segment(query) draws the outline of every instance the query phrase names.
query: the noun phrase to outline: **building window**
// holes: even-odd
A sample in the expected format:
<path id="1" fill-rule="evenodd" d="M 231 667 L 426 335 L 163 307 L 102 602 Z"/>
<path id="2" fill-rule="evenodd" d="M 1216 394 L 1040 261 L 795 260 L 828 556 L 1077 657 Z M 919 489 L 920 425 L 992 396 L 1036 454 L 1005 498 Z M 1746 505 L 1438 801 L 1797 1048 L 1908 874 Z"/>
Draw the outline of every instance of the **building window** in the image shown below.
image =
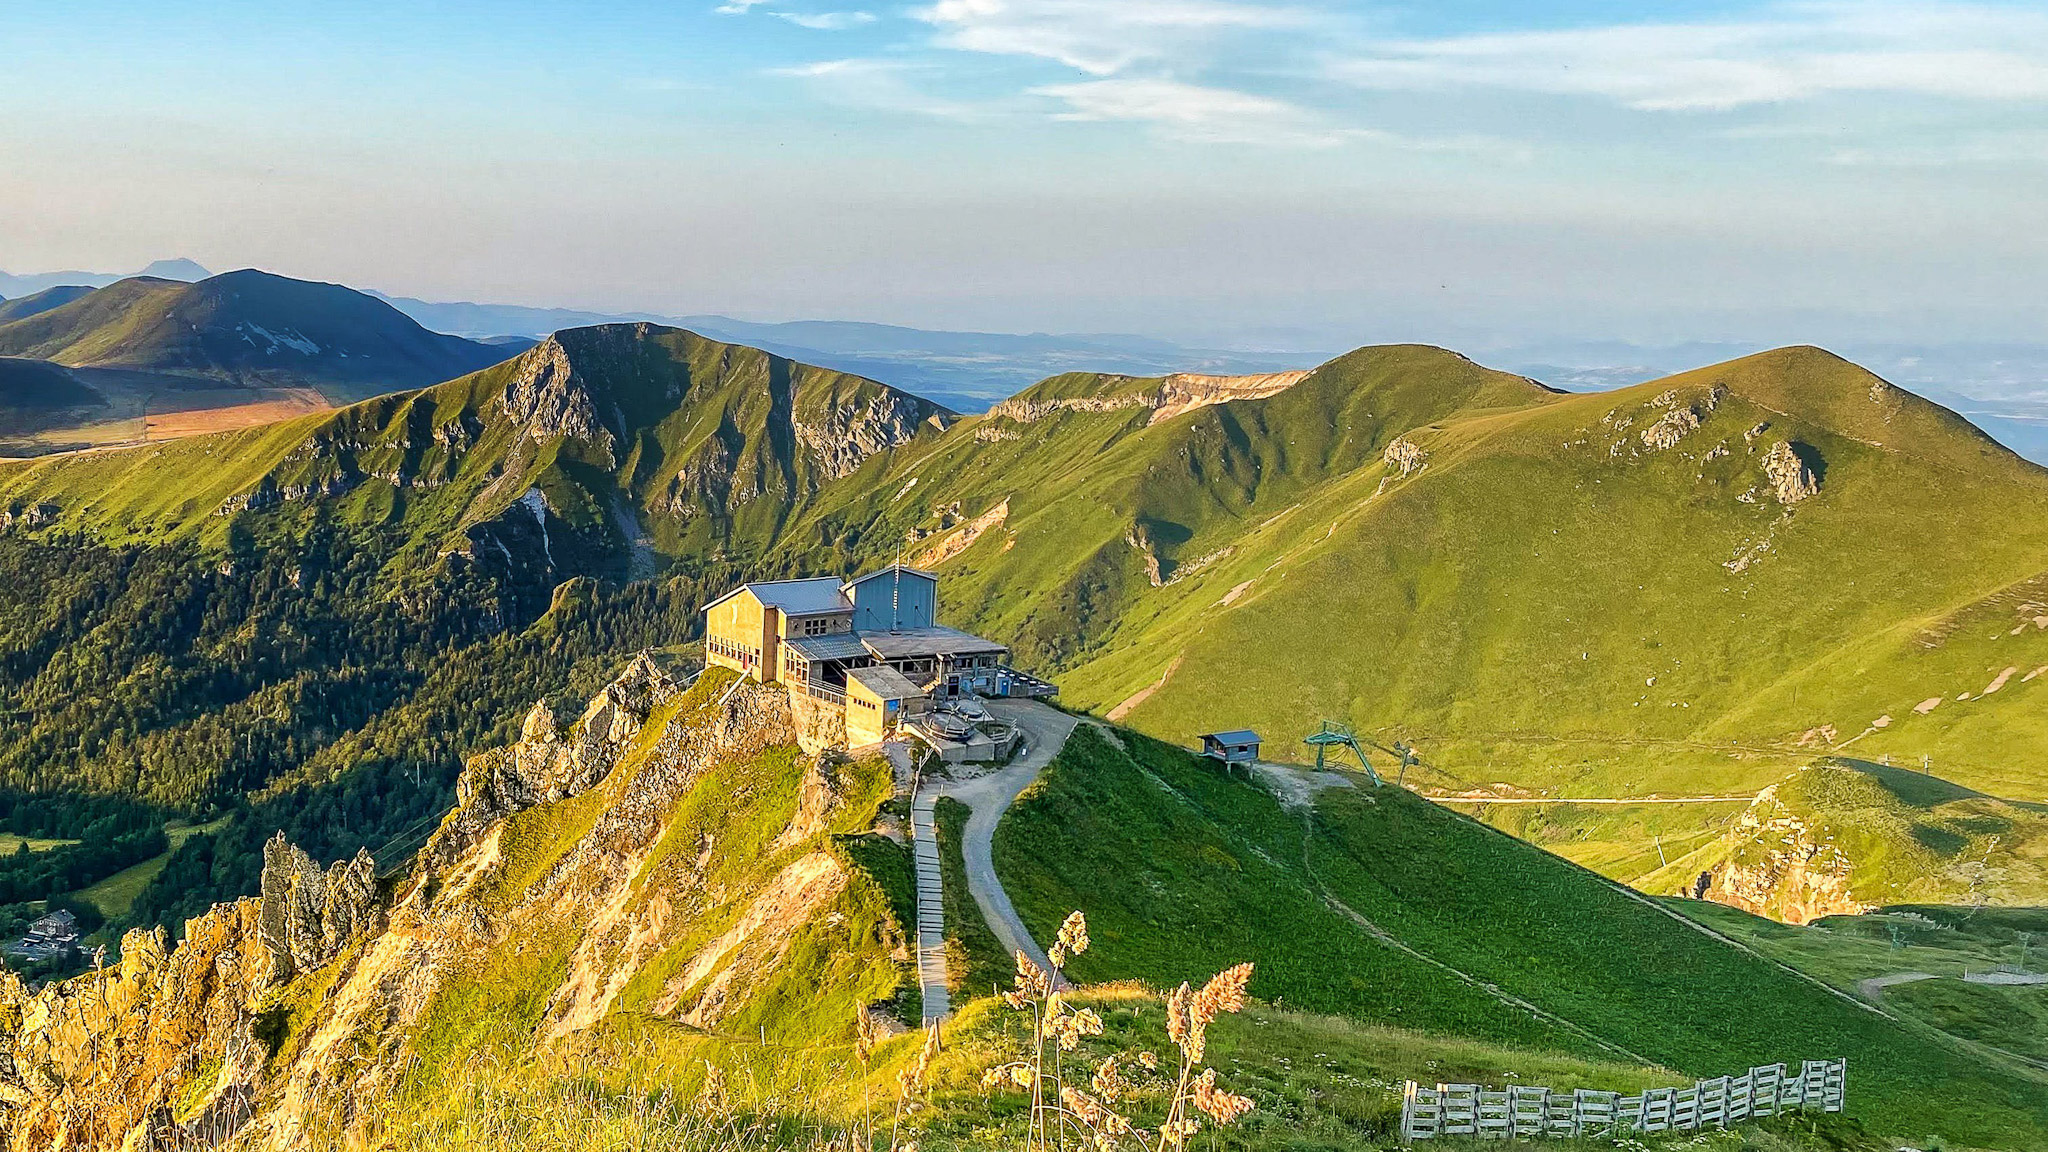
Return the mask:
<path id="1" fill-rule="evenodd" d="M 811 618 L 802 621 L 802 634 L 807 637 L 827 635 L 830 631 L 832 621 L 827 617 Z"/>

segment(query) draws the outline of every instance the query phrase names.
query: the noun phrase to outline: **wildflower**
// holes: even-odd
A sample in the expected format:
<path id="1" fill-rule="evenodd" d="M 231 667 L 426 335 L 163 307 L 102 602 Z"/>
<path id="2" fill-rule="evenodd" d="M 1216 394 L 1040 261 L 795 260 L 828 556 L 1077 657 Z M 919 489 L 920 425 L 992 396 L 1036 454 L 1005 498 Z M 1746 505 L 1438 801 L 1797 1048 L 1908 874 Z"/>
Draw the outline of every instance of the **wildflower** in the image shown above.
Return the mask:
<path id="1" fill-rule="evenodd" d="M 1067 917 L 1059 929 L 1057 941 L 1051 951 L 1049 957 L 1054 968 L 1062 968 L 1070 955 L 1078 955 L 1086 951 L 1089 945 L 1085 917 L 1077 909 Z"/>
<path id="2" fill-rule="evenodd" d="M 1016 956 L 1016 991 L 1026 997 L 1036 999 L 1049 995 L 1052 989 L 1051 977 L 1022 951 L 1017 951 Z"/>
<path id="3" fill-rule="evenodd" d="M 1190 1031 L 1189 1002 L 1191 991 L 1189 984 L 1184 982 L 1168 997 L 1166 1007 L 1168 1036 L 1175 1044 L 1184 1046 Z"/>
<path id="4" fill-rule="evenodd" d="M 1158 1056 L 1149 1050 L 1143 1050 L 1138 1055 L 1138 1060 L 1143 1067 L 1150 1071 L 1156 1071 L 1158 1067 Z"/>
<path id="5" fill-rule="evenodd" d="M 1205 1069 L 1202 1076 L 1196 1079 L 1191 1087 L 1192 1101 L 1197 1108 L 1221 1126 L 1230 1124 L 1254 1108 L 1255 1102 L 1246 1097 L 1235 1095 L 1217 1087 L 1215 1069 Z"/>
<path id="6" fill-rule="evenodd" d="M 1183 1144 L 1200 1130 L 1200 1122 L 1192 1119 L 1180 1119 L 1163 1124 L 1160 1131 L 1164 1141 L 1178 1147 Z"/>
<path id="7" fill-rule="evenodd" d="M 1047 1034 L 1056 1040 L 1063 1051 L 1073 1051 L 1077 1049 L 1083 1036 L 1100 1036 L 1103 1031 L 1103 1024 L 1098 1014 L 1091 1009 L 1083 1009 L 1078 1012 L 1060 1013 L 1049 1016 L 1046 1022 Z"/>
<path id="8" fill-rule="evenodd" d="M 865 1066 L 867 1064 L 879 1039 L 880 1031 L 879 1023 L 865 1005 L 858 1005 L 855 1010 L 856 1035 L 855 1044 L 856 1059 Z"/>

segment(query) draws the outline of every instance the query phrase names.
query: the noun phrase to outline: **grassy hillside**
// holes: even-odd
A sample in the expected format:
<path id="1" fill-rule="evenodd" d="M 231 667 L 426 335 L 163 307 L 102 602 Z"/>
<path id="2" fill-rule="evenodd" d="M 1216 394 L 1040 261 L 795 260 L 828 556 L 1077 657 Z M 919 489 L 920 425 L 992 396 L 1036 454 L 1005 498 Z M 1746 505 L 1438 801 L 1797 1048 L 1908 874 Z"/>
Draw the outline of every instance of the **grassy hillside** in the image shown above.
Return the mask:
<path id="1" fill-rule="evenodd" d="M 1566 862 L 1395 788 L 1331 787 L 1314 793 L 1312 807 L 1291 810 L 1251 782 L 1226 777 L 1186 752 L 1125 732 L 1119 744 L 1085 727 L 997 830 L 996 859 L 1006 885 L 1033 934 L 1051 934 L 1069 907 L 1086 911 L 1096 946 L 1073 967 L 1083 978 L 1166 982 L 1227 956 L 1257 960 L 1253 994 L 1309 1009 L 1615 1058 L 1619 1052 L 1690 1075 L 1708 1076 L 1778 1060 L 1847 1056 L 1852 1070 L 1851 1110 L 1875 1131 L 1919 1135 L 1932 1130 L 1960 1143 L 2020 1147 L 2048 1140 L 2048 1078 L 1995 1054 L 1963 1048 L 1929 1028 L 1881 1014 Z"/>
<path id="2" fill-rule="evenodd" d="M 2040 694 L 2048 683 L 2048 471 L 2018 460 L 1957 417 L 1816 348 L 1785 349 L 1611 393 L 1565 396 L 1436 348 L 1361 348 L 1275 394 L 1178 410 L 1167 380 L 1069 373 L 969 421 L 867 380 L 662 328 L 624 325 L 571 331 L 484 373 L 286 424 L 166 445 L 0 467 L 0 502 L 56 509 L 49 532 L 221 548 L 237 533 L 329 517 L 396 543 L 384 579 L 467 563 L 521 586 L 528 616 L 568 574 L 634 579 L 712 558 L 753 576 L 842 571 L 899 557 L 939 570 L 946 618 L 1012 644 L 1019 664 L 1056 677 L 1068 703 L 1172 739 L 1237 725 L 1264 732 L 1269 757 L 1305 757 L 1298 740 L 1324 718 L 1350 722 L 1381 748 L 1413 747 L 1410 784 L 1571 800 L 1666 795 L 1750 796 L 1826 755 L 1917 766 L 1991 799 L 2040 795 Z M 1493 818 L 1530 830 L 1613 875 L 1640 877 L 1716 842 L 1742 803 L 1677 811 L 1570 807 Z"/>
<path id="3" fill-rule="evenodd" d="M 45 308 L 55 298 L 47 294 L 20 303 L 15 316 L 0 309 L 0 354 L 51 360 L 68 365 L 126 369 L 252 385 L 305 384 L 330 390 L 334 399 L 350 400 L 378 392 L 420 386 L 477 370 L 502 358 L 497 349 L 428 331 L 382 301 L 338 285 L 311 283 L 244 269 L 191 284 L 138 276 Z"/>
<path id="4" fill-rule="evenodd" d="M 21 297 L 0 301 L 0 325 L 33 316 L 68 304 L 92 292 L 92 288 L 81 286 L 58 286 Z"/>
<path id="5" fill-rule="evenodd" d="M 63 367 L 43 361 L 0 357 L 0 440 L 36 432 L 57 422 L 78 419 L 81 411 L 104 406 L 105 400 L 90 387 L 78 381 Z"/>

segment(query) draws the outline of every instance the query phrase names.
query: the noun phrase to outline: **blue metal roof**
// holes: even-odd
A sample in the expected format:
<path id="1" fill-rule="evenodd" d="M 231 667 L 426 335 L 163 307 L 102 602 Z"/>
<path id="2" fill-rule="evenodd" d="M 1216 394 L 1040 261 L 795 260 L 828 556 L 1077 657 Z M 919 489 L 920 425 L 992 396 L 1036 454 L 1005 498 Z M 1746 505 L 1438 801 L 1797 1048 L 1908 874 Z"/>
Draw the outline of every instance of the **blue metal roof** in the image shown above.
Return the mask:
<path id="1" fill-rule="evenodd" d="M 1260 743 L 1260 737 L 1252 730 L 1234 730 L 1202 735 L 1203 740 L 1213 740 L 1220 743 L 1230 744 Z"/>

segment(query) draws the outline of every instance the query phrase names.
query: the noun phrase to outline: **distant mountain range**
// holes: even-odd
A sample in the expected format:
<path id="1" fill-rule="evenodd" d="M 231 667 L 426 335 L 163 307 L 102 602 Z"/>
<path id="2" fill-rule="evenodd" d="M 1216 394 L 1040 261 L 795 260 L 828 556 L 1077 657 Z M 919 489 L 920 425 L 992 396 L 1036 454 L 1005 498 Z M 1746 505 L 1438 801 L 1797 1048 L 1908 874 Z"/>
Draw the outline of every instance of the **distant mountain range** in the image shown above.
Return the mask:
<path id="1" fill-rule="evenodd" d="M 437 302 L 367 291 L 426 328 L 515 354 L 557 330 L 611 323 L 644 322 L 684 328 L 718 340 L 749 345 L 793 359 L 886 381 L 962 412 L 975 413 L 1045 378 L 1074 370 L 1145 376 L 1187 372 L 1235 375 L 1308 368 L 1338 352 L 1343 341 L 1320 346 L 1310 333 L 1292 334 L 1299 348 L 1202 347 L 1119 333 L 1019 334 L 936 330 L 848 321 L 753 322 L 717 314 L 668 315 L 465 302 Z M 1945 344 L 1850 343 L 1834 349 L 1892 381 L 1955 408 L 2027 458 L 2048 464 L 2048 344 Z M 1719 342 L 1646 345 L 1623 341 L 1556 340 L 1539 343 L 1479 344 L 1471 349 L 1486 362 L 1569 391 L 1603 391 L 1661 377 L 1704 362 L 1732 359 L 1765 350 L 1766 345 Z M 0 278 L 0 325 L 67 302 L 84 288 L 104 286 L 129 277 L 93 272 L 62 272 Z M 141 275 L 157 279 L 199 281 L 211 274 L 192 260 L 155 261 Z"/>
<path id="2" fill-rule="evenodd" d="M 687 329 L 715 339 L 757 347 L 790 358 L 884 380 L 964 412 L 978 412 L 1048 376 L 1083 370 L 1146 376 L 1182 372 L 1249 374 L 1309 367 L 1325 357 L 1315 352 L 1267 352 L 1198 348 L 1130 334 L 1018 334 L 930 330 L 874 323 L 839 321 L 750 322 L 721 315 L 664 315 L 649 313 L 611 313 L 471 303 L 442 303 L 379 295 L 429 328 L 479 339 L 522 337 L 537 339 L 564 328 L 622 322 L 648 322 Z"/>
<path id="3" fill-rule="evenodd" d="M 0 299 L 11 300 L 61 287 L 104 287 L 122 280 L 137 277 L 194 282 L 208 278 L 212 273 L 197 263 L 188 259 L 178 258 L 154 261 L 137 273 L 108 273 L 72 271 L 19 275 L 0 272 Z"/>

